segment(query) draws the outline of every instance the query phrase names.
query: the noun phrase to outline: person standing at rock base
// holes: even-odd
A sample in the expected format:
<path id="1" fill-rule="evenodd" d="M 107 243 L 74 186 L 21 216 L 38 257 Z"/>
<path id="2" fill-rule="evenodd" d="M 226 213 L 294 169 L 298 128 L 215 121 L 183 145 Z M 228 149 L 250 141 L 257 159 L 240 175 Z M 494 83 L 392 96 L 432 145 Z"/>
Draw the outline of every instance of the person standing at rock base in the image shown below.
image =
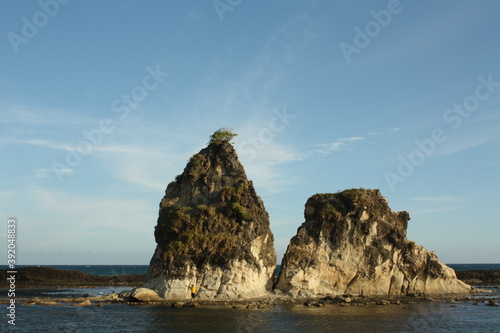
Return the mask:
<path id="1" fill-rule="evenodd" d="M 197 288 L 193 285 L 191 285 L 191 298 L 194 299 L 196 295 Z"/>

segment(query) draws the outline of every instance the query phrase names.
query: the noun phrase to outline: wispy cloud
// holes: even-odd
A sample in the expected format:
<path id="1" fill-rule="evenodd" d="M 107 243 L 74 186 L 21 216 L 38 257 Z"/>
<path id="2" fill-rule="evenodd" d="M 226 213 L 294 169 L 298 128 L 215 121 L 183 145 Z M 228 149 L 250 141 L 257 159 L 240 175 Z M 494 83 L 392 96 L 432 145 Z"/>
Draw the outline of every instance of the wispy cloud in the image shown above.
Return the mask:
<path id="1" fill-rule="evenodd" d="M 33 145 L 45 148 L 61 150 L 70 150 L 68 145 L 52 142 L 48 140 L 44 139 L 15 139 L 10 141 L 11 144 L 24 144 Z"/>
<path id="2" fill-rule="evenodd" d="M 436 155 L 439 156 L 443 156 L 461 152 L 470 149 L 493 141 L 499 138 L 500 134 L 497 132 L 489 130 L 491 131 L 478 133 L 475 135 L 468 135 L 461 133 L 463 135 L 455 135 L 451 138 L 437 150 Z"/>
<path id="3" fill-rule="evenodd" d="M 47 168 L 43 168 L 39 169 L 33 170 L 35 178 L 48 178 L 53 175 L 54 172 L 53 169 Z M 59 168 L 58 171 L 59 174 L 64 176 L 71 175 L 74 173 L 74 169 L 68 168 Z"/>
<path id="4" fill-rule="evenodd" d="M 15 123 L 25 125 L 65 124 L 84 125 L 91 125 L 93 121 L 74 115 L 78 115 L 81 113 L 75 112 L 70 112 L 67 110 L 52 108 L 43 108 L 32 106 L 8 103 L 0 101 L 0 123 Z"/>
<path id="5" fill-rule="evenodd" d="M 412 200 L 418 201 L 439 202 L 451 201 L 455 201 L 459 200 L 455 197 L 453 196 L 443 196 L 437 197 L 430 196 L 426 197 L 417 197 Z"/>
<path id="6" fill-rule="evenodd" d="M 313 151 L 313 152 L 320 153 L 326 155 L 328 155 L 334 152 L 345 150 L 349 149 L 350 144 L 355 142 L 358 141 L 364 140 L 366 138 L 357 136 L 356 137 L 344 138 L 340 138 L 333 142 L 329 143 L 325 143 L 316 145 L 316 146 L 321 148 Z"/>
<path id="7" fill-rule="evenodd" d="M 198 9 L 194 8 L 196 9 L 193 9 L 185 15 L 183 24 L 181 28 L 181 31 L 188 29 L 200 28 L 206 26 L 206 22 L 207 14 Z"/>
<path id="8" fill-rule="evenodd" d="M 460 209 L 462 207 L 456 206 L 445 206 L 443 207 L 437 207 L 423 210 L 419 210 L 410 212 L 410 215 L 421 215 L 428 214 L 443 213 L 455 211 Z"/>

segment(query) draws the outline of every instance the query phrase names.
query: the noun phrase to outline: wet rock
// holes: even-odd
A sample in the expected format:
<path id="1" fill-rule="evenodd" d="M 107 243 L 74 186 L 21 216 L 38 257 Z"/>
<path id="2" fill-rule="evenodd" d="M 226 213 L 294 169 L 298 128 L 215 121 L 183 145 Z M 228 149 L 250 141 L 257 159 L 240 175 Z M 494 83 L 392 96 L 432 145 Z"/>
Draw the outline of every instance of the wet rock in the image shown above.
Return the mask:
<path id="1" fill-rule="evenodd" d="M 91 306 L 91 302 L 90 300 L 86 300 L 80 303 L 74 304 L 74 306 Z"/>
<path id="2" fill-rule="evenodd" d="M 183 307 L 185 306 L 185 302 L 174 302 L 172 305 L 173 308 L 178 308 Z"/>
<path id="3" fill-rule="evenodd" d="M 246 309 L 250 309 L 250 310 L 258 308 L 256 307 L 258 306 L 254 303 L 249 303 L 248 305 L 247 303 Z"/>
<path id="4" fill-rule="evenodd" d="M 470 270 L 468 271 L 457 271 L 456 274 L 458 278 L 466 283 L 478 285 L 483 284 L 500 284 L 500 270 Z"/>
<path id="5" fill-rule="evenodd" d="M 495 300 L 489 300 L 487 304 L 487 305 L 492 306 L 498 306 L 498 305 Z"/>
<path id="6" fill-rule="evenodd" d="M 118 295 L 119 298 L 128 299 L 132 295 L 132 291 L 122 291 L 124 292 L 120 292 Z"/>
<path id="7" fill-rule="evenodd" d="M 37 305 L 48 306 L 59 306 L 60 304 L 58 302 L 46 300 L 41 300 L 43 301 L 40 301 L 36 303 Z"/>

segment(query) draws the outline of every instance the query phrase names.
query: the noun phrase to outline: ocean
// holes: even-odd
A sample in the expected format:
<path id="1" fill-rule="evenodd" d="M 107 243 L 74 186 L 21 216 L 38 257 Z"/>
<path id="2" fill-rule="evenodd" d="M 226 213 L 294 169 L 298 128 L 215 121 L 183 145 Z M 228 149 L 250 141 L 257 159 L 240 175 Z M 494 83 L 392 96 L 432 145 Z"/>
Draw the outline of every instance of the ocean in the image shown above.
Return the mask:
<path id="1" fill-rule="evenodd" d="M 171 332 L 328 332 L 500 332 L 500 306 L 487 306 L 484 302 L 476 306 L 474 298 L 485 295 L 472 296 L 469 302 L 448 304 L 442 303 L 424 303 L 403 305 L 349 307 L 329 306 L 322 307 L 288 306 L 276 306 L 266 310 L 251 310 L 212 306 L 201 308 L 176 308 L 154 305 L 138 305 L 112 304 L 103 306 L 77 307 L 67 305 L 57 306 L 22 306 L 18 304 L 16 308 L 16 327 L 8 325 L 6 314 L 8 309 L 4 308 L 0 326 L 0 332 Z M 50 266 L 50 267 L 83 271 L 95 275 L 140 274 L 147 273 L 148 265 L 82 265 L 68 266 Z M 103 288 L 72 288 L 50 292 L 68 295 L 101 295 L 130 289 L 130 287 L 105 287 Z M 500 269 L 500 264 L 450 264 L 449 266 L 456 270 L 489 269 Z M 499 286 L 483 287 L 496 290 L 494 294 L 487 296 L 500 297 Z M 45 296 L 57 297 L 57 294 L 51 294 Z"/>

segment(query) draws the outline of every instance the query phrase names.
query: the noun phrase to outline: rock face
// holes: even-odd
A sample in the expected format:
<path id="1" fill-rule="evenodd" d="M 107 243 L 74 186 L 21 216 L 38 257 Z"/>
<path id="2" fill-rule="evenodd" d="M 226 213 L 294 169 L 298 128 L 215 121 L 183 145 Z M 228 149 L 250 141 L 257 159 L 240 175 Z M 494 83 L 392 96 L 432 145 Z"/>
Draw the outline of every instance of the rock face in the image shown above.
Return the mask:
<path id="1" fill-rule="evenodd" d="M 352 189 L 334 194 L 316 194 L 307 201 L 305 208 L 305 221 L 291 240 L 284 257 L 276 288 L 293 296 L 308 296 L 326 294 L 385 295 L 465 293 L 471 292 L 471 287 L 456 278 L 454 270 L 439 262 L 435 253 L 428 251 L 421 246 L 407 240 L 406 233 L 409 214 L 405 211 L 396 213 L 391 211 L 386 200 L 378 190 Z"/>
<path id="2" fill-rule="evenodd" d="M 161 200 L 158 222 L 155 231 L 157 245 L 144 286 L 154 290 L 164 299 L 175 299 L 191 297 L 190 285 L 195 285 L 198 289 L 197 298 L 220 298 L 255 297 L 268 293 L 272 287 L 272 280 L 276 264 L 276 255 L 274 247 L 274 239 L 269 227 L 269 218 L 262 201 L 257 195 L 251 181 L 249 181 L 233 147 L 228 140 L 213 140 L 207 147 L 191 157 L 183 173 L 167 186 L 165 197 Z"/>

